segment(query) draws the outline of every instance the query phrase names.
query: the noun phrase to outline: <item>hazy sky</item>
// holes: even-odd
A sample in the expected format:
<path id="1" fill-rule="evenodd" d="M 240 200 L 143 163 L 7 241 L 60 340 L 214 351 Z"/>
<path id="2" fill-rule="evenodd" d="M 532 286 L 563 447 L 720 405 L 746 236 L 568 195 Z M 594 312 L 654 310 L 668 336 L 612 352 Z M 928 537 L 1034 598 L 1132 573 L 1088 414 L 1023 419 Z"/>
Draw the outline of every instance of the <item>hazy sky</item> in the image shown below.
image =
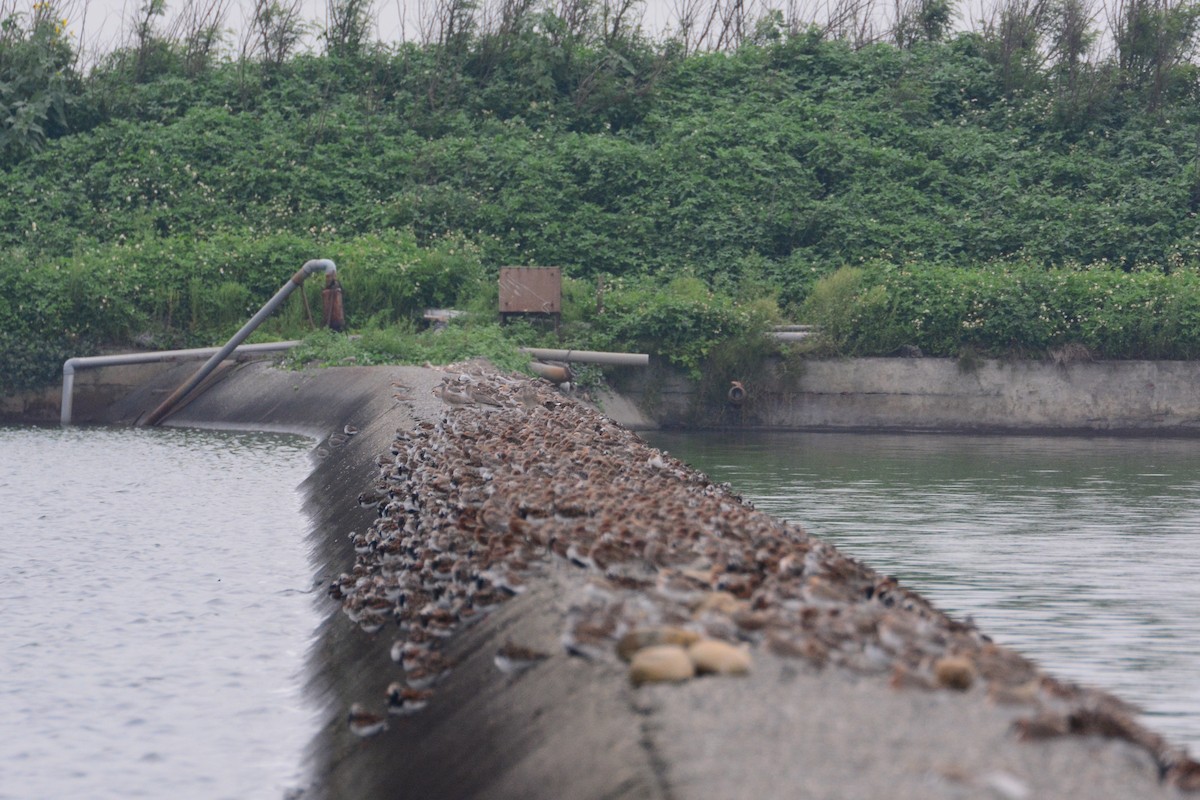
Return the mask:
<path id="1" fill-rule="evenodd" d="M 127 33 L 146 0 L 58 0 L 68 20 L 68 29 L 87 52 L 112 50 Z M 418 19 L 438 0 L 375 0 L 373 7 L 378 39 L 387 42 L 418 38 Z M 677 0 L 647 0 L 643 6 L 644 24 L 647 30 L 658 31 L 665 25 Z M 229 37 L 235 42 L 254 6 L 254 0 L 224 0 L 228 5 L 225 26 L 235 32 Z M 300 0 L 302 17 L 309 22 L 323 23 L 326 17 L 327 0 Z M 166 0 L 166 25 L 193 2 L 203 7 L 219 0 Z M 27 11 L 35 0 L 0 0 L 0 9 L 11 8 Z"/>
<path id="2" fill-rule="evenodd" d="M 61 0 L 67 13 L 68 27 L 83 44 L 86 49 L 108 50 L 120 42 L 146 0 Z M 376 0 L 376 14 L 380 37 L 385 41 L 400 40 L 402 31 L 402 7 L 407 1 L 416 6 L 417 0 Z M 253 0 L 224 0 L 229 8 L 225 18 L 225 26 L 235 32 L 230 36 L 236 41 L 237 32 L 243 29 L 247 16 L 253 9 Z M 326 0 L 301 0 L 301 16 L 310 23 L 324 21 L 326 14 Z M 202 6 L 217 0 L 166 0 L 165 23 L 169 22 L 193 1 Z M 408 11 L 410 28 L 413 11 Z"/>
<path id="3" fill-rule="evenodd" d="M 59 4 L 68 20 L 68 29 L 81 45 L 85 62 L 94 60 L 97 54 L 112 50 L 125 39 L 146 0 L 49 0 Z M 916 0 L 743 0 L 752 20 L 769 8 L 781 9 L 789 19 L 823 20 L 832 12 L 856 3 L 871 10 L 870 15 L 882 30 L 888 30 L 898 7 L 905 7 Z M 432 9 L 445 0 L 374 0 L 373 7 L 377 39 L 386 42 L 420 38 L 420 19 L 429 17 Z M 237 50 L 246 21 L 253 10 L 255 0 L 166 0 L 166 14 L 159 24 L 168 27 L 174 19 L 185 15 L 192 3 L 201 9 L 221 2 L 227 6 L 224 27 L 230 31 L 227 43 L 230 50 Z M 734 0 L 642 0 L 638 10 L 644 31 L 655 36 L 671 27 L 681 7 L 693 6 L 705 13 L 715 5 L 728 6 Z M 975 28 L 977 21 L 993 13 L 997 0 L 959 0 L 954 4 L 958 11 L 957 29 Z M 327 0 L 300 0 L 302 19 L 318 28 L 327 17 Z M 35 0 L 0 0 L 0 19 L 12 8 L 27 12 Z M 484 7 L 495 7 L 504 0 L 479 0 Z M 597 0 L 601 3 L 616 3 L 622 0 Z M 292 0 L 275 0 L 282 5 Z M 310 37 L 309 44 L 315 44 L 315 37 Z"/>

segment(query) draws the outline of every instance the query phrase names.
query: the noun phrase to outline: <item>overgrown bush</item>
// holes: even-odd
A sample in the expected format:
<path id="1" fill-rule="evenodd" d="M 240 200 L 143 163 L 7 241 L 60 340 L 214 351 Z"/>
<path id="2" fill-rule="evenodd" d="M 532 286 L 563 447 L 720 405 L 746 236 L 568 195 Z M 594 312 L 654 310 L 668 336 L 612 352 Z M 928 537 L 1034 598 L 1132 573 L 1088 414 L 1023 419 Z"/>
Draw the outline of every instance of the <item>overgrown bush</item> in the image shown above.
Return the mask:
<path id="1" fill-rule="evenodd" d="M 870 350 L 876 352 L 891 350 L 896 332 L 887 328 L 886 290 L 881 286 L 868 284 L 865 279 L 866 272 L 862 268 L 844 267 L 815 282 L 803 305 L 803 318 L 816 328 L 816 351 L 851 355 Z"/>
<path id="2" fill-rule="evenodd" d="M 700 378 L 705 365 L 720 344 L 741 338 L 760 335 L 774 316 L 773 304 L 739 304 L 730 297 L 713 291 L 700 279 L 693 277 L 678 277 L 664 283 L 649 279 L 616 281 L 606 295 L 604 313 L 597 316 L 593 342 L 602 349 L 622 350 L 631 348 L 660 356 L 685 370 L 694 378 Z"/>
<path id="3" fill-rule="evenodd" d="M 967 270 L 928 264 L 902 266 L 880 265 L 861 271 L 843 271 L 814 290 L 810 307 L 816 309 L 818 296 L 830 301 L 820 305 L 834 335 L 828 338 L 841 352 L 884 356 L 903 343 L 919 346 L 927 355 L 954 357 L 965 349 L 988 355 L 1040 355 L 1067 345 L 1081 345 L 1098 358 L 1193 359 L 1200 354 L 1200 274 L 1196 270 L 1127 272 L 1104 265 L 1049 270 L 1037 265 L 1008 265 Z"/>
<path id="4" fill-rule="evenodd" d="M 260 15 L 258 47 L 231 61 L 218 58 L 212 26 L 172 40 L 160 1 L 145 3 L 133 43 L 80 76 L 54 4 L 37 3 L 33 14 L 0 19 L 0 259 L 9 285 L 0 333 L 28 343 L 4 372 L 12 386 L 51 374 L 59 354 L 138 340 L 172 345 L 212 344 L 230 333 L 310 257 L 330 257 L 339 263 L 349 326 L 375 341 L 361 358 L 407 353 L 407 336 L 388 342 L 427 306 L 458 306 L 493 315 L 496 271 L 503 265 L 556 265 L 566 276 L 563 334 L 571 345 L 654 351 L 693 374 L 729 372 L 761 347 L 754 331 L 780 306 L 793 321 L 820 323 L 828 352 L 886 353 L 911 343 L 931 354 L 1037 352 L 1075 342 L 1108 357 L 1185 357 L 1193 352 L 1194 274 L 1200 264 L 1199 70 L 1187 60 L 1195 33 L 1193 9 L 1159 15 L 1132 3 L 1115 60 L 1087 59 L 1087 26 L 1068 2 L 1039 28 L 1015 6 L 978 33 L 952 35 L 945 27 L 947 4 L 910 4 L 897 46 L 771 16 L 720 42 L 653 41 L 621 21 L 515 3 L 487 21 L 474 3 L 435 4 L 456 21 L 427 42 L 384 47 L 364 42 L 362 4 L 342 3 L 325 29 L 326 54 L 297 53 L 301 20 Z M 319 314 L 321 285 L 315 279 L 264 326 L 259 337 L 296 337 L 310 330 L 301 297 Z M 601 278 L 604 311 L 595 308 Z"/>
<path id="5" fill-rule="evenodd" d="M 445 237 L 427 248 L 418 247 L 411 233 L 393 232 L 344 240 L 333 236 L 259 235 L 246 231 L 218 233 L 207 239 L 149 236 L 116 244 L 83 246 L 72 256 L 38 265 L 19 260 L 0 261 L 0 278 L 9 289 L 0 302 L 0 331 L 23 344 L 0 353 L 0 370 L 9 391 L 46 384 L 65 357 L 91 355 L 100 345 L 127 345 L 135 336 L 163 347 L 221 344 L 267 302 L 308 259 L 328 257 L 338 262 L 348 323 L 353 327 L 377 327 L 418 319 L 428 306 L 453 306 L 477 293 L 485 275 L 475 246 L 459 237 Z M 261 326 L 255 340 L 301 337 L 311 328 L 299 291 Z M 323 280 L 311 277 L 302 288 L 317 324 L 321 324 Z M 40 353 L 47 361 L 35 368 Z"/>
<path id="6" fill-rule="evenodd" d="M 514 338 L 496 322 L 457 322 L 444 329 L 417 330 L 411 325 L 400 325 L 367 331 L 357 339 L 327 330 L 318 331 L 306 337 L 302 345 L 289 352 L 284 363 L 297 367 L 395 364 L 452 363 L 475 358 L 485 358 L 500 369 L 507 371 L 525 371 L 531 359 L 518 351 L 525 341 Z"/>
<path id="7" fill-rule="evenodd" d="M 0 83 L 0 165 L 11 163 L 41 149 L 49 138 L 62 134 L 66 130 L 68 109 L 77 94 L 77 79 L 71 68 L 74 56 L 66 30 L 66 21 L 59 3 L 43 1 L 34 3 L 29 13 L 12 12 L 7 4 L 0 5 Z"/>

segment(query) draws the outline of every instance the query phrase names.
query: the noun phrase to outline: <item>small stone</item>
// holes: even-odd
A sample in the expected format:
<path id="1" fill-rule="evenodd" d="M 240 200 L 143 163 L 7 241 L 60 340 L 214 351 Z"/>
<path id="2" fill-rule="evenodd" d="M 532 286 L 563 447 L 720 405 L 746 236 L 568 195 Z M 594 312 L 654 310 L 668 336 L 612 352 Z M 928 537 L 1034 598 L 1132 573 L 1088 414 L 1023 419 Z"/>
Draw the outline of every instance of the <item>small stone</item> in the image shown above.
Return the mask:
<path id="1" fill-rule="evenodd" d="M 937 660 L 934 665 L 934 676 L 938 686 L 959 691 L 966 691 L 972 686 L 975 675 L 975 669 L 973 664 L 968 658 L 960 656 L 947 656 Z"/>
<path id="2" fill-rule="evenodd" d="M 739 628 L 749 631 L 759 631 L 769 626 L 772 619 L 768 614 L 746 610 L 741 610 L 732 615 L 732 620 Z"/>
<path id="3" fill-rule="evenodd" d="M 638 650 L 633 656 L 629 670 L 630 681 L 636 686 L 648 683 L 663 682 L 676 682 L 691 679 L 695 674 L 695 668 L 685 649 L 678 645 L 653 645 Z"/>
<path id="4" fill-rule="evenodd" d="M 644 648 L 659 645 L 675 645 L 686 647 L 699 640 L 700 636 L 695 632 L 676 627 L 666 626 L 663 627 L 636 629 L 627 633 L 621 637 L 617 644 L 617 652 L 620 658 L 625 661 L 630 661 L 636 653 Z"/>
<path id="5" fill-rule="evenodd" d="M 688 649 L 688 655 L 694 665 L 697 672 L 702 674 L 739 675 L 748 673 L 751 663 L 751 657 L 745 649 L 719 640 L 707 639 L 693 643 Z"/>
<path id="6" fill-rule="evenodd" d="M 744 601 L 740 601 L 731 593 L 724 591 L 717 591 L 706 594 L 695 606 L 693 610 L 694 614 L 698 616 L 710 611 L 730 616 L 744 609 L 746 605 Z"/>

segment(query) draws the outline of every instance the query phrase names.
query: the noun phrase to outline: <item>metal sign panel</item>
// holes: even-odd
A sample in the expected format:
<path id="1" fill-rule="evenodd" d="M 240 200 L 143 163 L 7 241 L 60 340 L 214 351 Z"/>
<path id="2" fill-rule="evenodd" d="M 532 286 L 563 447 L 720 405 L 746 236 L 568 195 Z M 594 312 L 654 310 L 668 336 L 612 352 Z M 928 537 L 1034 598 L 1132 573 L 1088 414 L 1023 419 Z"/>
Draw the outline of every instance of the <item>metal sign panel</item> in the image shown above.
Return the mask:
<path id="1" fill-rule="evenodd" d="M 561 267 L 505 267 L 500 269 L 499 288 L 500 313 L 532 313 L 557 314 L 561 312 Z"/>

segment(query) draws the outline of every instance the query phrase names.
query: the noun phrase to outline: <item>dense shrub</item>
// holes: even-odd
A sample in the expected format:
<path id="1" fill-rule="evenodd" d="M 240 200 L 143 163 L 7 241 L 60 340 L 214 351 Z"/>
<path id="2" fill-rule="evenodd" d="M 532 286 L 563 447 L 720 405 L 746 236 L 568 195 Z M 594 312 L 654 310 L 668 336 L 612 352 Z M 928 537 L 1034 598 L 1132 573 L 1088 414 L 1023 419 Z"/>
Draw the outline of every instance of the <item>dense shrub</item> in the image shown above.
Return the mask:
<path id="1" fill-rule="evenodd" d="M 0 357 L 6 387 L 31 385 L 57 368 L 49 362 L 134 338 L 160 346 L 213 343 L 231 332 L 310 257 L 337 260 L 351 328 L 367 331 L 408 324 L 427 306 L 470 306 L 479 316 L 495 312 L 495 272 L 503 265 L 556 265 L 569 279 L 564 332 L 575 345 L 651 350 L 690 372 L 729 372 L 776 313 L 823 325 L 828 352 L 886 353 L 912 343 L 933 354 L 1037 352 L 1075 342 L 1107 357 L 1191 357 L 1195 274 L 1200 265 L 1199 71 L 1187 63 L 1084 62 L 1041 41 L 1004 42 L 1002 31 L 950 36 L 940 27 L 900 37 L 905 46 L 831 40 L 820 32 L 775 25 L 723 52 L 687 52 L 680 42 L 653 42 L 632 29 L 577 25 L 546 9 L 513 10 L 501 29 L 469 28 L 437 43 L 372 46 L 351 35 L 326 39 L 330 52 L 225 60 L 155 33 L 79 75 L 60 22 L 39 2 L 37 15 L 0 20 L 0 257 L 7 285 L 0 334 L 21 344 Z M 299 296 L 265 325 L 260 337 L 301 335 L 308 327 Z M 586 301 L 602 280 L 606 287 L 602 314 Z M 367 351 L 402 356 L 405 338 Z M 303 296 L 317 309 L 321 286 L 310 280 Z"/>
<path id="2" fill-rule="evenodd" d="M 484 274 L 476 247 L 457 237 L 447 237 L 426 248 L 418 248 L 411 233 L 395 232 L 345 239 L 332 236 L 222 232 L 207 239 L 149 236 L 117 244 L 84 246 L 69 258 L 40 265 L 0 260 L 0 279 L 9 290 L 0 301 L 0 330 L 13 345 L 0 352 L 0 370 L 7 392 L 47 383 L 66 357 L 90 355 L 101 345 L 127 343 L 135 336 L 158 347 L 214 345 L 223 342 L 283 286 L 306 260 L 325 256 L 338 262 L 349 325 L 386 324 L 419 318 L 427 306 L 453 306 L 477 293 Z M 262 325 L 258 339 L 301 335 L 309 325 L 299 293 Z M 322 280 L 313 277 L 303 287 L 316 320 L 320 322 Z"/>
<path id="3" fill-rule="evenodd" d="M 288 353 L 284 363 L 296 367 L 394 364 L 453 363 L 483 357 L 502 370 L 519 371 L 527 368 L 531 358 L 518 351 L 528 341 L 515 338 L 512 331 L 505 329 L 495 322 L 468 321 L 455 323 L 444 329 L 429 329 L 418 331 L 409 324 L 367 331 L 358 340 L 327 330 L 318 331 L 306 337 L 303 343 Z"/>
<path id="4" fill-rule="evenodd" d="M 774 303 L 740 304 L 730 297 L 710 290 L 704 282 L 694 277 L 677 277 L 665 283 L 655 279 L 619 280 L 606 295 L 604 313 L 597 316 L 592 342 L 601 349 L 621 350 L 631 348 L 658 356 L 684 369 L 694 378 L 699 378 L 705 365 L 717 346 L 732 339 L 760 335 L 774 319 Z"/>
<path id="5" fill-rule="evenodd" d="M 806 306 L 824 323 L 827 340 L 838 352 L 882 356 L 905 344 L 916 345 L 929 355 L 954 356 L 967 347 L 978 353 L 1040 355 L 1065 345 L 1080 345 L 1097 358 L 1193 359 L 1200 355 L 1200 274 L 1194 270 L 1125 272 L 1106 265 L 1049 270 L 1038 265 L 1010 265 L 966 270 L 929 264 L 898 266 L 876 264 L 864 270 L 844 270 L 818 283 Z"/>

